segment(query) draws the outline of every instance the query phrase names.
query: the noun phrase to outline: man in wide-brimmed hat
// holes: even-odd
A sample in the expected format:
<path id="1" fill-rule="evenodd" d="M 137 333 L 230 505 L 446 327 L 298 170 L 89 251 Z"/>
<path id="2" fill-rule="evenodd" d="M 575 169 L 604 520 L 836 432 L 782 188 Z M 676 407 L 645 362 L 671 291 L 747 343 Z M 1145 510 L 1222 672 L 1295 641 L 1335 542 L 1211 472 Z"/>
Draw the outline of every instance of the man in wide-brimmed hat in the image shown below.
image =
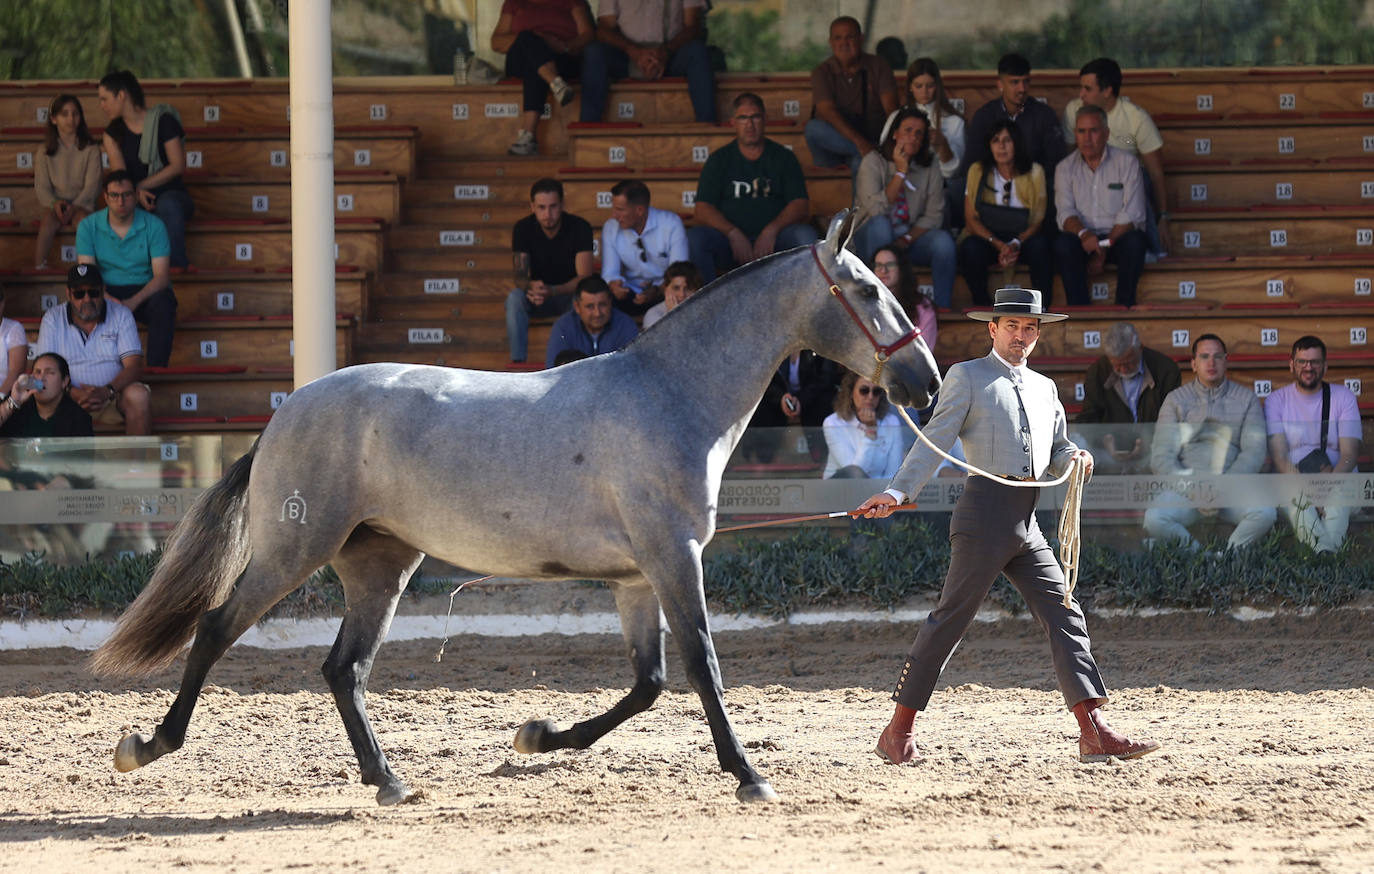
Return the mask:
<path id="1" fill-rule="evenodd" d="M 951 560 L 940 600 L 919 631 L 903 667 L 893 698 L 898 703 L 891 721 L 879 737 L 876 754 L 895 765 L 920 759 L 911 733 L 915 714 L 926 707 L 942 670 L 1000 572 L 1008 577 L 1049 636 L 1059 688 L 1080 726 L 1079 752 L 1081 761 L 1136 758 L 1160 748 L 1156 742 L 1130 740 L 1111 729 L 1097 710 L 1108 698 L 1092 654 L 1083 614 L 1077 603 L 1064 607 L 1065 576 L 1034 518 L 1039 489 L 1006 485 L 981 476 L 971 476 L 954 512 L 950 530 Z M 1054 381 L 1029 369 L 1026 363 L 1038 340 L 1041 323 L 1064 320 L 1066 315 L 1044 312 L 1039 290 L 1006 287 L 997 291 L 993 309 L 968 313 L 972 318 L 987 322 L 993 350 L 986 357 L 952 365 L 944 381 L 936 409 L 924 432 L 931 442 L 947 450 L 960 437 L 969 464 L 1005 479 L 1030 482 L 1066 471 L 1076 455 L 1084 458 L 1090 476 L 1093 457 L 1068 439 L 1063 408 Z M 870 498 L 858 508 L 874 519 L 890 515 L 892 506 L 917 493 L 942 461 L 940 456 L 918 440 L 886 491 Z"/>

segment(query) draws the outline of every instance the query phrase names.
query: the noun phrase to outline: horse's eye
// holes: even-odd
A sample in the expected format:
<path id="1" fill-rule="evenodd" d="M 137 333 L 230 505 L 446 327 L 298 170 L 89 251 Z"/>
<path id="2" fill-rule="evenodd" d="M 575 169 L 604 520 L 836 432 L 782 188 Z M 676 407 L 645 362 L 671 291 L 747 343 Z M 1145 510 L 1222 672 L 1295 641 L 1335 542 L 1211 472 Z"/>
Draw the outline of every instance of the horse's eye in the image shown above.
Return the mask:
<path id="1" fill-rule="evenodd" d="M 860 292 L 863 297 L 867 299 L 876 299 L 880 296 L 877 287 L 870 285 L 860 286 Z"/>

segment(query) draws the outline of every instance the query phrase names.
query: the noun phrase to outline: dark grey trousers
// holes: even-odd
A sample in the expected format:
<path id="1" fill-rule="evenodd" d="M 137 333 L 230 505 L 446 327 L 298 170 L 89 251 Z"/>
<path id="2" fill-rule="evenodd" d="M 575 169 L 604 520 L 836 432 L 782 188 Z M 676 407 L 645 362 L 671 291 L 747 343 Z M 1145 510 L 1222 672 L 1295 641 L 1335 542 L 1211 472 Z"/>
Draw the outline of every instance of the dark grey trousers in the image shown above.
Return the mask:
<path id="1" fill-rule="evenodd" d="M 939 602 L 920 629 L 911 648 L 893 696 L 896 702 L 919 711 L 925 709 L 941 672 L 972 621 L 999 573 L 1004 573 L 1020 593 L 1048 637 L 1059 687 L 1068 708 L 1087 698 L 1107 698 L 1106 691 L 1091 652 L 1084 616 L 1076 601 L 1070 610 L 1062 605 L 1066 579 L 1033 514 L 1040 490 L 999 485 L 983 477 L 970 476 L 953 513 L 950 536 L 951 561 Z"/>

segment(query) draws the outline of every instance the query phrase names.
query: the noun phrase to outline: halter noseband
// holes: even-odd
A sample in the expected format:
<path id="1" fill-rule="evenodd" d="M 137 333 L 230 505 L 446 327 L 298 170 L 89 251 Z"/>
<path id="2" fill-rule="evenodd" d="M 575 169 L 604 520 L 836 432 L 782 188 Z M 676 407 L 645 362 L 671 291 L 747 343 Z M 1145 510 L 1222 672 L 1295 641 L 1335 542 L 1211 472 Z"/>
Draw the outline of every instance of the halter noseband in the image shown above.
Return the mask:
<path id="1" fill-rule="evenodd" d="M 914 326 L 895 341 L 889 344 L 880 344 L 875 336 L 869 330 L 857 312 L 846 298 L 841 288 L 836 284 L 819 257 L 818 252 L 819 242 L 812 244 L 811 251 L 817 267 L 828 284 L 830 293 L 836 298 L 873 347 L 876 366 L 871 382 L 878 384 L 885 364 L 895 352 L 912 342 L 921 335 L 920 329 Z"/>

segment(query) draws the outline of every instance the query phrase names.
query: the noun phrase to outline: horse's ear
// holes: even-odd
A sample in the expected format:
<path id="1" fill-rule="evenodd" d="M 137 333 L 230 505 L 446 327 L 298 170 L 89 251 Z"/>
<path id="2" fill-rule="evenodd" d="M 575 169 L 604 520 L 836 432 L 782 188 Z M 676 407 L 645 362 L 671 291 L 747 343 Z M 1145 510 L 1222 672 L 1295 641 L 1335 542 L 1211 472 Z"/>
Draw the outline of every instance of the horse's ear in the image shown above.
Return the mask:
<path id="1" fill-rule="evenodd" d="M 829 224 L 826 236 L 826 242 L 832 253 L 838 255 L 841 250 L 847 246 L 855 229 L 855 219 L 857 214 L 855 210 L 847 208 L 835 214 Z"/>

